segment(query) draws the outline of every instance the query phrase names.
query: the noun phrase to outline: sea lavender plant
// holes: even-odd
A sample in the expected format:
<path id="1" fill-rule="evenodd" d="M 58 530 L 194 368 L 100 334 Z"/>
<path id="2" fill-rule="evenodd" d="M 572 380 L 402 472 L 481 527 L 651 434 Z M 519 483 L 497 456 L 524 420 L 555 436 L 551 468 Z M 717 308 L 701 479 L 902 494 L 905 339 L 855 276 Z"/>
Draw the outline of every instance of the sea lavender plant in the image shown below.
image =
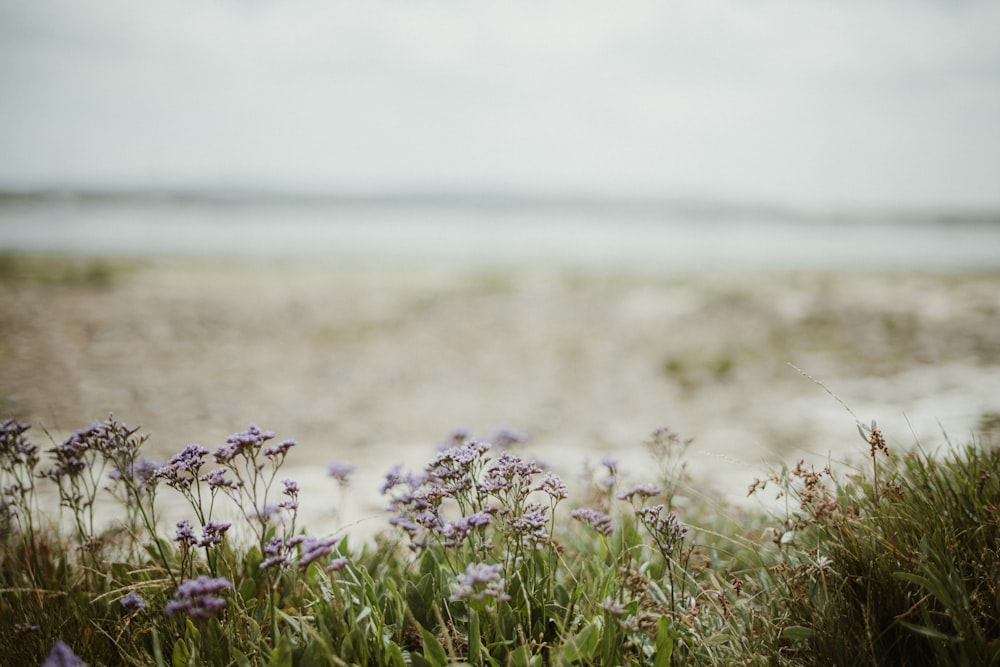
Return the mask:
<path id="1" fill-rule="evenodd" d="M 613 521 L 611 516 L 601 511 L 590 508 L 579 508 L 571 511 L 570 515 L 574 519 L 584 524 L 589 526 L 598 533 L 603 536 L 609 535 L 613 529 Z"/>
<path id="2" fill-rule="evenodd" d="M 328 467 L 328 475 L 334 479 L 341 488 L 346 488 L 349 484 L 349 477 L 356 469 L 357 465 L 341 462 L 331 462 Z"/>
<path id="3" fill-rule="evenodd" d="M 77 656 L 68 645 L 61 640 L 58 640 L 45 659 L 41 667 L 87 667 L 87 663 Z"/>
<path id="4" fill-rule="evenodd" d="M 664 504 L 636 507 L 635 515 L 640 523 L 647 531 L 665 562 L 668 578 L 671 609 L 676 610 L 676 604 L 678 597 L 678 580 L 680 576 L 677 570 L 683 570 L 685 564 L 677 556 L 681 556 L 681 548 L 688 531 L 688 527 L 680 523 L 675 512 L 667 511 Z"/>
<path id="5" fill-rule="evenodd" d="M 303 571 L 312 563 L 331 554 L 333 550 L 340 541 L 340 537 L 333 536 L 318 538 L 313 538 L 301 535 L 301 539 L 293 541 L 299 548 L 299 554 L 298 565 Z"/>
<path id="6" fill-rule="evenodd" d="M 98 544 L 95 534 L 94 507 L 105 468 L 110 464 L 112 468 L 112 487 L 124 485 L 126 502 L 134 502 L 128 511 L 130 523 L 135 523 L 135 512 L 144 513 L 151 505 L 138 501 L 147 499 L 144 490 L 149 487 L 150 478 L 139 481 L 136 471 L 139 460 L 138 452 L 147 436 L 137 436 L 138 428 L 130 429 L 110 416 L 105 422 L 95 422 L 89 427 L 77 431 L 61 444 L 48 450 L 54 465 L 41 474 L 57 484 L 61 506 L 71 510 L 81 545 L 88 551 L 94 549 Z M 143 515 L 152 530 L 152 516 Z"/>
<path id="7" fill-rule="evenodd" d="M 666 426 L 655 429 L 644 445 L 660 468 L 659 480 L 662 485 L 666 508 L 670 510 L 673 506 L 673 500 L 681 484 L 685 481 L 687 464 L 685 456 L 694 439 L 684 438 Z"/>
<path id="8" fill-rule="evenodd" d="M 145 603 L 139 595 L 134 592 L 130 592 L 119 600 L 121 607 L 127 611 L 134 613 L 142 611 L 145 609 Z"/>
<path id="9" fill-rule="evenodd" d="M 221 592 L 232 589 L 232 583 L 226 578 L 214 578 L 201 575 L 195 578 L 186 580 L 179 585 L 163 611 L 168 615 L 182 613 L 193 619 L 206 619 L 219 616 L 225 608 L 226 601 Z"/>
<path id="10" fill-rule="evenodd" d="M 178 491 L 188 502 L 196 514 L 199 521 L 205 523 L 211 511 L 205 509 L 201 490 L 201 481 L 219 478 L 217 472 L 204 476 L 200 476 L 200 471 L 205 463 L 205 457 L 210 453 L 208 449 L 198 444 L 190 444 L 181 451 L 170 458 L 166 464 L 156 470 L 154 474 L 157 479 L 162 480 L 165 485 Z M 214 491 L 219 485 L 209 485 L 213 489 L 212 498 L 214 502 Z"/>
<path id="11" fill-rule="evenodd" d="M 476 563 L 470 563 L 463 572 L 456 576 L 457 587 L 451 597 L 453 601 L 464 600 L 483 601 L 488 599 L 498 602 L 510 600 L 510 596 L 504 590 L 505 582 L 501 575 L 502 567 L 496 564 Z"/>
<path id="12" fill-rule="evenodd" d="M 29 430 L 31 426 L 14 419 L 5 419 L 0 425 L 0 489 L 3 493 L 0 497 L 0 536 L 5 536 L 10 533 L 12 522 L 17 524 L 18 529 L 28 543 L 33 542 L 35 531 L 33 516 L 36 509 L 35 484 L 35 469 L 39 461 L 38 447 L 27 440 L 24 434 Z"/>
<path id="13" fill-rule="evenodd" d="M 286 440 L 276 445 L 264 445 L 276 435 L 251 424 L 247 430 L 229 436 L 224 447 L 217 449 L 213 455 L 216 462 L 227 468 L 233 478 L 229 483 L 220 480 L 215 488 L 220 489 L 232 499 L 248 522 L 262 550 L 269 538 L 268 528 L 277 510 L 285 510 L 291 515 L 291 528 L 286 528 L 286 534 L 294 533 L 294 525 L 297 514 L 297 501 L 298 487 L 293 481 L 285 480 L 283 493 L 287 498 L 279 505 L 272 505 L 269 496 L 278 472 L 288 453 L 297 443 L 293 440 Z"/>
<path id="14" fill-rule="evenodd" d="M 467 438 L 462 444 L 442 450 L 426 467 L 422 475 L 404 474 L 398 465 L 386 474 L 382 493 L 390 497 L 389 510 L 395 514 L 389 522 L 402 529 L 410 538 L 412 547 L 419 549 L 425 548 L 431 540 L 453 546 L 461 544 L 467 534 L 461 522 L 463 518 L 474 523 L 486 521 L 481 517 L 486 507 L 476 481 L 488 459 L 489 444 Z M 455 505 L 460 516 L 459 522 L 450 522 L 445 516 L 443 505 L 446 501 Z"/>

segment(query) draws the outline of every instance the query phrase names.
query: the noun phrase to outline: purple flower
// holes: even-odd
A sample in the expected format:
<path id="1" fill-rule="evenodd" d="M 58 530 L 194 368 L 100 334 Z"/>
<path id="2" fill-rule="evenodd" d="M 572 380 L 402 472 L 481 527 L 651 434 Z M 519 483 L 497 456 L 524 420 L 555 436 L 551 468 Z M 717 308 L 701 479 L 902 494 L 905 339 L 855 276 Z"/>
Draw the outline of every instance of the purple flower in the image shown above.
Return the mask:
<path id="1" fill-rule="evenodd" d="M 467 440 L 471 439 L 472 435 L 468 429 L 460 427 L 455 429 L 449 433 L 444 442 L 438 444 L 438 448 L 441 452 L 451 448 L 463 445 Z"/>
<path id="2" fill-rule="evenodd" d="M 247 458 L 253 458 L 255 451 L 261 448 L 263 443 L 274 438 L 275 434 L 269 431 L 263 431 L 252 423 L 246 431 L 231 435 L 227 438 L 225 447 L 217 449 L 214 455 L 216 462 L 223 465 L 228 463 L 238 455 L 242 455 Z"/>
<path id="3" fill-rule="evenodd" d="M 548 522 L 546 515 L 548 508 L 533 503 L 525 506 L 520 515 L 516 515 L 508 519 L 508 524 L 516 533 L 520 534 L 522 540 L 527 543 L 536 542 L 542 542 L 548 540 L 549 536 L 546 530 Z"/>
<path id="4" fill-rule="evenodd" d="M 156 472 L 160 467 L 157 463 L 145 458 L 140 458 L 133 466 L 131 471 L 132 477 L 139 487 L 144 487 L 152 485 L 157 482 Z"/>
<path id="5" fill-rule="evenodd" d="M 136 593 L 132 592 L 118 600 L 122 607 L 128 611 L 135 612 L 145 609 L 145 603 Z"/>
<path id="6" fill-rule="evenodd" d="M 185 613 L 188 617 L 196 619 L 207 619 L 219 615 L 225 606 L 225 599 L 219 595 L 224 591 L 231 589 L 232 585 L 230 581 L 224 578 L 213 578 L 202 575 L 194 579 L 190 579 L 180 584 L 167 604 L 164 611 L 168 615 L 179 613 Z"/>
<path id="7" fill-rule="evenodd" d="M 505 449 L 517 445 L 523 444 L 529 440 L 529 436 L 525 433 L 506 427 L 502 427 L 494 433 L 490 440 L 498 449 Z"/>
<path id="8" fill-rule="evenodd" d="M 87 664 L 76 655 L 62 640 L 58 640 L 51 650 L 42 664 L 42 667 L 87 667 Z"/>
<path id="9" fill-rule="evenodd" d="M 210 521 L 202 528 L 203 538 L 198 542 L 198 546 L 207 548 L 221 543 L 224 535 L 231 526 L 231 523 L 219 523 Z"/>
<path id="10" fill-rule="evenodd" d="M 57 483 L 64 477 L 75 477 L 91 466 L 88 456 L 92 454 L 92 449 L 89 441 L 99 425 L 96 421 L 89 429 L 81 430 L 76 432 L 62 444 L 47 450 L 55 461 L 55 465 L 43 474 Z"/>
<path id="11" fill-rule="evenodd" d="M 483 480 L 480 484 L 480 490 L 489 494 L 498 495 L 513 491 L 522 498 L 530 492 L 530 482 L 533 475 L 541 472 L 541 467 L 535 462 L 526 460 L 519 456 L 504 451 L 486 470 Z"/>
<path id="12" fill-rule="evenodd" d="M 511 598 L 504 592 L 504 581 L 500 575 L 502 567 L 496 564 L 470 563 L 463 574 L 456 575 L 458 586 L 451 599 L 455 601 L 460 600 L 483 600 L 489 597 L 497 601 L 509 600 Z"/>
<path id="13" fill-rule="evenodd" d="M 449 547 L 456 547 L 461 546 L 472 532 L 478 528 L 482 528 L 491 524 L 493 520 L 491 516 L 484 512 L 477 512 L 477 513 L 461 518 L 453 522 L 446 522 L 438 527 L 438 531 L 445 539 L 444 546 Z"/>
<path id="14" fill-rule="evenodd" d="M 630 501 L 635 497 L 646 498 L 657 496 L 662 492 L 662 489 L 652 484 L 643 484 L 634 487 L 628 491 L 618 494 L 617 498 L 621 500 Z"/>
<path id="15" fill-rule="evenodd" d="M 298 501 L 299 487 L 295 480 L 283 480 L 284 489 L 282 493 L 290 499 L 279 503 L 278 507 L 293 512 L 297 511 L 299 505 Z"/>
<path id="16" fill-rule="evenodd" d="M 540 490 L 550 495 L 553 500 L 561 500 L 568 497 L 568 492 L 566 487 L 559 476 L 553 473 L 547 473 L 534 488 L 534 490 Z"/>
<path id="17" fill-rule="evenodd" d="M 588 508 L 580 508 L 572 511 L 570 516 L 574 519 L 587 524 L 601 535 L 607 535 L 611 533 L 613 528 L 611 516 L 594 509 Z"/>
<path id="18" fill-rule="evenodd" d="M 322 557 L 329 555 L 333 549 L 340 541 L 340 537 L 311 538 L 303 536 L 300 542 L 300 555 L 298 563 L 301 569 L 305 569 L 313 562 Z"/>
<path id="19" fill-rule="evenodd" d="M 348 563 L 348 559 L 345 557 L 340 557 L 333 559 L 330 563 L 325 569 L 330 572 L 334 572 L 339 571 L 345 568 Z"/>
<path id="20" fill-rule="evenodd" d="M 186 519 L 181 519 L 176 525 L 175 541 L 184 546 L 191 546 L 197 544 L 198 541 L 192 528 L 189 521 Z"/>
<path id="21" fill-rule="evenodd" d="M 277 565 L 286 566 L 290 564 L 286 555 L 285 556 L 286 546 L 284 540 L 276 536 L 270 539 L 264 546 L 263 551 L 268 557 L 259 564 L 259 569 L 266 569 Z"/>
<path id="22" fill-rule="evenodd" d="M 270 446 L 263 449 L 262 452 L 266 458 L 278 458 L 287 455 L 288 450 L 297 445 L 296 440 L 289 439 L 276 446 Z"/>
<path id="23" fill-rule="evenodd" d="M 0 455 L 4 456 L 10 463 L 27 463 L 28 467 L 33 467 L 38 460 L 37 447 L 29 443 L 23 435 L 31 426 L 14 419 L 5 419 L 0 425 Z"/>
<path id="24" fill-rule="evenodd" d="M 158 478 L 164 479 L 168 486 L 181 491 L 187 490 L 195 480 L 200 469 L 204 463 L 204 458 L 210 451 L 198 444 L 190 444 L 183 450 L 171 458 L 166 465 L 157 469 L 154 474 Z"/>
<path id="25" fill-rule="evenodd" d="M 210 489 L 227 489 L 234 490 L 240 487 L 240 483 L 226 477 L 228 471 L 228 467 L 221 467 L 201 476 L 199 480 L 207 483 Z"/>
<path id="26" fill-rule="evenodd" d="M 600 460 L 601 464 L 605 466 L 609 471 L 612 475 L 616 474 L 619 465 L 619 461 L 615 458 L 610 455 L 606 455 Z"/>
<path id="27" fill-rule="evenodd" d="M 635 513 L 637 517 L 656 542 L 658 547 L 665 556 L 670 556 L 673 552 L 675 547 L 681 543 L 687 534 L 688 528 L 679 522 L 674 512 L 666 512 L 663 503 L 637 509 Z"/>
<path id="28" fill-rule="evenodd" d="M 347 486 L 349 475 L 356 469 L 356 465 L 342 462 L 331 462 L 328 467 L 328 475 L 336 480 L 341 486 Z"/>

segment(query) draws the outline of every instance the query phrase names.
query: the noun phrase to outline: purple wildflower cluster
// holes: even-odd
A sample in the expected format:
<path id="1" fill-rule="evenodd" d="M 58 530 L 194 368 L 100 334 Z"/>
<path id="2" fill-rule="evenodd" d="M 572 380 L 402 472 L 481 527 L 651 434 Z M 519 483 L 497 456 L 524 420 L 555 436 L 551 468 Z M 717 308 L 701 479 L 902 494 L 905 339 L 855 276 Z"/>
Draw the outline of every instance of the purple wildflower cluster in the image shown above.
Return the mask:
<path id="1" fill-rule="evenodd" d="M 588 525 L 601 535 L 607 535 L 611 533 L 613 529 L 613 524 L 611 516 L 601 511 L 589 508 L 574 509 L 571 513 L 571 517 L 580 522 Z"/>
<path id="2" fill-rule="evenodd" d="M 34 471 L 39 459 L 38 448 L 27 440 L 24 434 L 31 426 L 13 419 L 5 419 L 0 425 L 0 482 L 2 493 L 0 497 L 0 533 L 6 533 L 9 528 L 11 520 L 20 516 L 18 520 L 30 525 L 31 520 L 29 495 L 34 491 Z"/>
<path id="3" fill-rule="evenodd" d="M 658 496 L 663 490 L 656 485 L 647 483 L 638 485 L 622 493 L 618 494 L 617 498 L 621 500 L 632 502 L 635 498 L 642 499 Z"/>
<path id="4" fill-rule="evenodd" d="M 494 459 L 489 454 L 493 445 L 471 437 L 465 430 L 454 432 L 446 441 L 445 446 L 419 475 L 404 474 L 399 466 L 393 468 L 386 476 L 383 493 L 390 496 L 391 523 L 407 533 L 414 549 L 426 548 L 432 541 L 448 548 L 491 549 L 496 537 L 510 545 L 537 547 L 550 539 L 551 513 L 559 502 L 568 497 L 568 491 L 559 476 L 550 472 L 539 478 L 545 472 L 541 464 L 504 450 Z M 523 441 L 523 436 L 507 433 L 504 444 Z M 536 502 L 546 496 L 549 503 Z"/>
<path id="5" fill-rule="evenodd" d="M 491 436 L 490 441 L 494 446 L 500 449 L 507 449 L 524 444 L 530 439 L 526 433 L 507 427 L 502 427 Z"/>
<path id="6" fill-rule="evenodd" d="M 38 448 L 27 440 L 24 434 L 31 426 L 14 419 L 5 419 L 0 425 L 0 456 L 4 467 L 16 464 L 34 468 L 39 459 Z"/>
<path id="7" fill-rule="evenodd" d="M 657 504 L 636 509 L 636 516 L 655 541 L 659 549 L 665 558 L 669 558 L 674 552 L 676 547 L 682 544 L 688 530 L 687 526 L 679 522 L 676 514 L 671 511 L 666 511 L 664 504 Z"/>
<path id="8" fill-rule="evenodd" d="M 310 564 L 330 555 L 341 541 L 340 537 L 331 536 L 327 537 L 315 538 L 304 535 L 296 535 L 286 540 L 276 536 L 271 538 L 264 546 L 263 552 L 266 557 L 259 565 L 259 569 L 284 568 L 296 564 L 303 570 L 307 569 Z M 331 560 L 325 569 L 329 571 L 338 571 L 344 568 L 348 561 L 343 556 Z M 298 560 L 294 558 L 295 549 L 298 549 Z"/>
<path id="9" fill-rule="evenodd" d="M 187 580 L 179 585 L 164 610 L 167 615 L 182 613 L 193 619 L 206 619 L 218 616 L 225 607 L 226 602 L 221 593 L 232 588 L 231 582 L 225 578 L 213 578 L 205 575 L 201 575 L 196 578 Z"/>
<path id="10" fill-rule="evenodd" d="M 229 436 L 226 441 L 226 446 L 217 449 L 213 455 L 216 462 L 222 465 L 228 464 L 239 456 L 249 459 L 254 459 L 258 451 L 271 460 L 283 459 L 289 449 L 296 444 L 294 440 L 288 440 L 279 445 L 264 447 L 264 443 L 276 438 L 272 431 L 264 431 L 252 423 L 246 431 L 237 433 Z"/>
<path id="11" fill-rule="evenodd" d="M 331 462 L 328 467 L 328 475 L 336 480 L 339 485 L 343 488 L 349 485 L 349 477 L 356 469 L 356 465 L 342 462 Z"/>
<path id="12" fill-rule="evenodd" d="M 144 458 L 139 458 L 138 460 L 128 463 L 121 469 L 114 469 L 109 473 L 109 477 L 114 481 L 125 481 L 130 480 L 137 489 L 144 490 L 150 490 L 155 486 L 159 479 L 157 474 L 161 466 L 151 460 Z"/>
<path id="13" fill-rule="evenodd" d="M 283 487 L 282 493 L 287 499 L 278 504 L 278 508 L 286 510 L 290 512 L 297 512 L 299 506 L 298 497 L 299 499 L 300 488 L 297 481 L 287 479 L 282 481 Z"/>
<path id="14" fill-rule="evenodd" d="M 198 444 L 190 444 L 180 452 L 171 457 L 165 465 L 156 470 L 155 474 L 157 478 L 164 480 L 165 484 L 181 492 L 187 492 L 199 479 L 198 474 L 204 463 L 204 457 L 209 454 L 209 450 Z"/>
<path id="15" fill-rule="evenodd" d="M 467 600 L 482 601 L 489 598 L 497 602 L 510 600 L 510 596 L 504 590 L 505 582 L 501 575 L 502 570 L 501 565 L 481 563 L 470 563 L 464 572 L 457 575 L 456 580 L 458 585 L 454 593 L 451 597 L 452 601 Z"/>
<path id="16" fill-rule="evenodd" d="M 182 550 L 181 573 L 185 572 L 188 566 L 193 564 L 191 550 L 195 548 L 204 548 L 210 569 L 214 576 L 216 572 L 217 555 L 210 549 L 222 543 L 225 534 L 232 524 L 209 521 L 202 526 L 200 539 L 196 534 L 190 523 L 186 518 L 177 522 L 174 541 L 178 543 Z"/>
<path id="17" fill-rule="evenodd" d="M 299 548 L 299 557 L 298 564 L 300 568 L 304 570 L 312 563 L 321 558 L 328 556 L 340 541 L 340 537 L 335 537 L 313 538 L 302 535 L 300 540 L 292 539 L 297 541 Z"/>
<path id="18" fill-rule="evenodd" d="M 53 466 L 44 472 L 44 476 L 58 483 L 65 478 L 75 478 L 83 472 L 92 466 L 94 456 L 98 450 L 96 446 L 92 448 L 91 444 L 98 445 L 102 444 L 100 436 L 100 426 L 99 422 L 94 422 L 90 427 L 78 430 L 61 444 L 48 450 L 50 457 L 55 462 Z"/>
<path id="19" fill-rule="evenodd" d="M 64 476 L 74 477 L 94 465 L 95 460 L 110 461 L 114 463 L 134 460 L 135 453 L 145 440 L 145 436 L 135 437 L 140 427 L 130 428 L 110 417 L 104 422 L 95 422 L 86 428 L 78 430 L 61 444 L 48 450 L 55 463 L 44 475 L 58 482 Z M 117 466 L 120 474 L 126 472 L 121 466 Z"/>
<path id="20" fill-rule="evenodd" d="M 490 524 L 491 518 L 476 495 L 476 479 L 488 459 L 486 455 L 491 445 L 469 438 L 461 444 L 442 450 L 420 475 L 404 474 L 400 466 L 396 466 L 386 474 L 381 493 L 391 496 L 389 510 L 395 513 L 389 522 L 407 533 L 416 549 L 427 545 L 428 541 L 417 539 L 422 530 L 451 546 L 458 546 L 477 529 Z M 456 503 L 462 516 L 456 522 L 445 519 L 442 505 L 447 498 Z"/>
<path id="21" fill-rule="evenodd" d="M 41 667 L 87 667 L 87 664 L 73 652 L 71 648 L 61 640 L 58 640 L 47 656 Z"/>
<path id="22" fill-rule="evenodd" d="M 137 612 L 145 609 L 145 604 L 141 597 L 134 592 L 130 592 L 119 600 L 119 604 L 127 611 L 132 612 Z"/>

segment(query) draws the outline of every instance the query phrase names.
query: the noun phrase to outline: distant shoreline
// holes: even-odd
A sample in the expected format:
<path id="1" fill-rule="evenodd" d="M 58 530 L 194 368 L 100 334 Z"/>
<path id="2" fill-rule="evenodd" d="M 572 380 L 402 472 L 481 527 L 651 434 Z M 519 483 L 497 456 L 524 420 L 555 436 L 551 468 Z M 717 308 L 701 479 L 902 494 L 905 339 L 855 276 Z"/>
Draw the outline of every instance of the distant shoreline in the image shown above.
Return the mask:
<path id="1" fill-rule="evenodd" d="M 801 223 L 867 224 L 875 223 L 912 224 L 1000 224 L 1000 207 L 948 206 L 853 206 L 825 207 L 725 198 L 641 195 L 539 193 L 497 190 L 418 190 L 298 191 L 261 188 L 0 188 L 0 216 L 10 209 L 58 206 L 100 207 L 155 207 L 198 206 L 239 209 L 248 207 L 307 209 L 367 209 L 393 211 L 434 211 L 534 213 L 570 215 L 585 217 L 662 220 L 726 221 L 735 218 Z"/>
<path id="2" fill-rule="evenodd" d="M 29 191 L 0 193 L 0 251 L 89 255 L 319 259 L 333 261 L 400 262 L 463 264 L 540 264 L 674 268 L 683 270 L 808 269 L 917 271 L 1000 270 L 1000 214 L 916 214 L 908 219 L 903 213 L 814 215 L 775 208 L 676 200 L 580 198 L 543 198 L 465 195 L 360 195 L 301 198 L 285 195 L 226 196 L 210 192 L 83 192 Z"/>

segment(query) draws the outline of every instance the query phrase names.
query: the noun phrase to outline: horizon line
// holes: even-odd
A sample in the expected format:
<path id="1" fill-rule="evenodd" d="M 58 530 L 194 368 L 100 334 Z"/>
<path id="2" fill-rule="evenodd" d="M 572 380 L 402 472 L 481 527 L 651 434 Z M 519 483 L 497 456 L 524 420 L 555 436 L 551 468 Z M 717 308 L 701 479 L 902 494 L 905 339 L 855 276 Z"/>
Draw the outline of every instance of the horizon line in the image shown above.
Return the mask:
<path id="1" fill-rule="evenodd" d="M 45 204 L 69 202 L 85 205 L 169 205 L 184 204 L 222 206 L 270 205 L 285 206 L 360 207 L 395 209 L 416 208 L 439 208 L 461 210 L 541 210 L 595 214 L 616 212 L 644 216 L 684 216 L 706 219 L 740 216 L 776 220 L 847 222 L 867 221 L 1000 224 L 1000 205 L 977 206 L 937 205 L 828 205 L 788 204 L 772 200 L 694 195 L 549 192 L 498 188 L 385 188 L 317 189 L 246 186 L 136 186 L 132 187 L 66 186 L 13 187 L 0 185 L 0 207 L 21 204 Z"/>

